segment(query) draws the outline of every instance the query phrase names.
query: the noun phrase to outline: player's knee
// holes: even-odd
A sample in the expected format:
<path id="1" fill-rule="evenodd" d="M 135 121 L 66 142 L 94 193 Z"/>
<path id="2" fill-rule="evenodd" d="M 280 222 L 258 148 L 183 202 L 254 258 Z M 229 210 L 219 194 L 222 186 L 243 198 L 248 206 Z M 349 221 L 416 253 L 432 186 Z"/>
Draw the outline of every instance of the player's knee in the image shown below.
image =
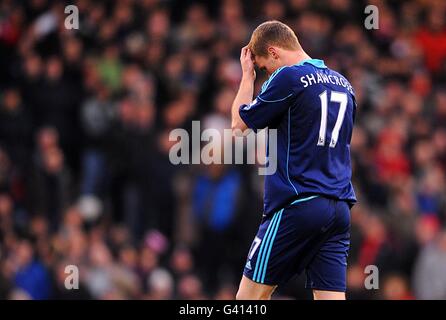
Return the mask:
<path id="1" fill-rule="evenodd" d="M 271 293 L 273 292 L 269 292 L 264 290 L 249 290 L 239 289 L 236 295 L 236 300 L 269 300 L 271 297 Z"/>
<path id="2" fill-rule="evenodd" d="M 322 290 L 313 290 L 313 294 L 314 300 L 344 300 L 346 299 L 345 292 L 328 291 Z"/>
<path id="3" fill-rule="evenodd" d="M 244 293 L 239 289 L 236 295 L 236 300 L 246 300 L 245 297 Z"/>

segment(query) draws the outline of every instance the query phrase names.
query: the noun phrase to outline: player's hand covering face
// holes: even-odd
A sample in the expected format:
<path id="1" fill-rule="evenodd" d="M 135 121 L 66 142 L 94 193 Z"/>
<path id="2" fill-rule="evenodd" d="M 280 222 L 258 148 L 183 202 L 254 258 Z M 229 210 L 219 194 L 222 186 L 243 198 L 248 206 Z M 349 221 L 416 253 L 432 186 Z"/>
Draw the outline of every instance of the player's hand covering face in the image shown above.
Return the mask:
<path id="1" fill-rule="evenodd" d="M 240 58 L 241 68 L 242 66 L 243 77 L 248 77 L 252 79 L 254 81 L 256 77 L 255 69 L 254 67 L 253 56 L 250 49 L 246 46 L 242 48 Z"/>

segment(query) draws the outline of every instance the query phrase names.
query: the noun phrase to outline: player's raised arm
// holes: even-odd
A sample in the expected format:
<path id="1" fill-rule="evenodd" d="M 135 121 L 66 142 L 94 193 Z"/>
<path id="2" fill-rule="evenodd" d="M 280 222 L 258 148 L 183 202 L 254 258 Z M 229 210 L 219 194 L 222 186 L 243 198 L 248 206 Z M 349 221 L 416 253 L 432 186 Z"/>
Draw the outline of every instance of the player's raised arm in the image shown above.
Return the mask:
<path id="1" fill-rule="evenodd" d="M 254 90 L 254 83 L 256 76 L 254 68 L 254 64 L 252 60 L 251 52 L 247 45 L 241 49 L 240 61 L 242 69 L 242 77 L 239 89 L 237 94 L 232 105 L 231 111 L 232 117 L 232 130 L 240 129 L 242 131 L 247 130 L 247 126 L 240 116 L 239 111 L 240 106 L 244 104 L 248 104 L 252 101 Z"/>

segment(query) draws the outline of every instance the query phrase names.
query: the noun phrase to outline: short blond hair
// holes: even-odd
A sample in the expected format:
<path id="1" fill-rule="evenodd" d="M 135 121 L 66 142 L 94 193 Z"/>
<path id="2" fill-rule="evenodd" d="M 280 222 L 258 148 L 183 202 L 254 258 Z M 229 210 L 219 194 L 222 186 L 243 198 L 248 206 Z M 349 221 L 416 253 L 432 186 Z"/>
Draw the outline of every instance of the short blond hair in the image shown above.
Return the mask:
<path id="1" fill-rule="evenodd" d="M 294 32 L 290 27 L 285 24 L 281 22 L 276 20 L 271 20 L 273 21 L 268 21 L 261 24 L 253 31 L 248 47 L 254 55 L 263 56 L 267 56 L 268 54 L 267 50 L 269 46 L 276 46 L 283 49 L 290 50 L 297 50 L 302 49 L 298 41 L 297 37 Z"/>

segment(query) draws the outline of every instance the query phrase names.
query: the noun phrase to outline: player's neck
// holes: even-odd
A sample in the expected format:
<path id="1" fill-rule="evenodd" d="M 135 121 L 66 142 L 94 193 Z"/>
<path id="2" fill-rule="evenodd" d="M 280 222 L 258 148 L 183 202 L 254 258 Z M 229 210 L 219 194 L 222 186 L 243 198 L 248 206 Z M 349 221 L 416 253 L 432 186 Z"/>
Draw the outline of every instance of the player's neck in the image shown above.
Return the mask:
<path id="1" fill-rule="evenodd" d="M 303 51 L 293 51 L 283 57 L 284 64 L 288 66 L 290 66 L 301 63 L 303 61 L 309 59 L 311 59 L 311 57 Z"/>

